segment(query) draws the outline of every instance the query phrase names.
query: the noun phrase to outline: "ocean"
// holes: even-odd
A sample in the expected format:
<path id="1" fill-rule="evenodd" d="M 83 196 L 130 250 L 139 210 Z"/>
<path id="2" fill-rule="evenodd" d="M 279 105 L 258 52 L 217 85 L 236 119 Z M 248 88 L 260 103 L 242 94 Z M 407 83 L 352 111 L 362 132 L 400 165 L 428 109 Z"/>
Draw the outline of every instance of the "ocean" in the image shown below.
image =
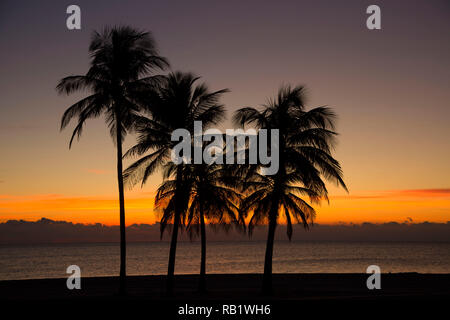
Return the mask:
<path id="1" fill-rule="evenodd" d="M 277 241 L 274 248 L 273 273 L 365 273 L 368 265 L 378 265 L 383 273 L 413 272 L 426 273 L 450 273 L 450 243 L 413 242 L 334 242 Z M 69 265 L 79 265 L 82 277 L 119 275 L 119 244 L 103 243 L 92 244 L 56 244 L 42 245 L 0 246 L 0 280 L 7 280 L 67 277 L 66 270 Z M 245 241 L 241 242 L 207 242 L 207 273 L 263 273 L 265 241 Z M 148 242 L 146 243 L 128 243 L 127 248 L 127 275 L 155 275 L 166 274 L 169 248 L 169 242 Z M 200 242 L 179 242 L 178 246 L 175 273 L 180 274 L 195 274 L 199 273 L 200 257 Z"/>

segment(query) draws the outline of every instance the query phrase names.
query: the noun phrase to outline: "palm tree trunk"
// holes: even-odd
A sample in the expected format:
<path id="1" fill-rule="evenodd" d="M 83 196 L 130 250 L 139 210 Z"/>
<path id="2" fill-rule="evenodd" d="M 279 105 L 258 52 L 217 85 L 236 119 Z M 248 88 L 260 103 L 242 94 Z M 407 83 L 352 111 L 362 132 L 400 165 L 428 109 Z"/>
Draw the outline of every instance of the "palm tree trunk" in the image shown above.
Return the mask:
<path id="1" fill-rule="evenodd" d="M 120 283 L 119 292 L 122 296 L 126 294 L 126 239 L 125 216 L 124 191 L 123 177 L 122 173 L 123 169 L 122 160 L 122 143 L 120 125 L 120 119 L 116 118 L 117 128 L 116 133 L 117 155 L 117 173 L 119 194 L 120 212 Z"/>
<path id="2" fill-rule="evenodd" d="M 174 221 L 171 240 L 170 247 L 168 267 L 167 281 L 166 286 L 168 296 L 169 295 L 173 295 L 174 289 L 174 273 L 176 256 L 177 242 L 178 232 L 181 215 L 181 206 L 180 199 L 181 185 L 180 187 L 182 175 L 180 166 L 177 170 L 176 184 L 177 184 L 175 192 L 175 206 Z"/>
<path id="3" fill-rule="evenodd" d="M 206 231 L 203 211 L 203 207 L 200 203 L 200 216 L 201 238 L 201 262 L 200 269 L 199 288 L 199 292 L 203 293 L 206 292 Z"/>
<path id="4" fill-rule="evenodd" d="M 262 289 L 264 294 L 270 294 L 273 292 L 272 283 L 272 264 L 273 252 L 274 240 L 275 232 L 277 224 L 276 217 L 276 209 L 272 209 L 271 215 L 269 219 L 268 234 L 266 246 L 265 259 L 264 267 L 263 282 L 263 287 Z M 278 206 L 273 206 L 276 208 Z"/>
<path id="5" fill-rule="evenodd" d="M 171 240 L 170 246 L 169 259 L 168 265 L 167 286 L 167 293 L 172 296 L 174 289 L 174 277 L 175 261 L 176 255 L 177 241 L 179 222 L 179 218 L 177 212 L 174 221 Z"/>

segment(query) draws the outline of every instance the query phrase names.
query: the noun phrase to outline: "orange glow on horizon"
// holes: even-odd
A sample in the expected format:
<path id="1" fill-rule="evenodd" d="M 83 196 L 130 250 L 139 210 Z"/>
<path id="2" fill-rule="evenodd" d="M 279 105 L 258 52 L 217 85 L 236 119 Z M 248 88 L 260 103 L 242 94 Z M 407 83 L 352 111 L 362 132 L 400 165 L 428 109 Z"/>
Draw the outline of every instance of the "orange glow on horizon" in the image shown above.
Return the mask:
<path id="1" fill-rule="evenodd" d="M 11 219 L 36 220 L 42 217 L 48 218 L 54 220 L 62 220 L 70 222 L 90 224 L 91 223 L 101 223 L 107 225 L 119 225 L 119 207 L 118 200 L 114 196 L 108 197 L 67 197 L 55 194 L 51 195 L 16 196 L 4 195 L 0 195 L 0 221 L 3 222 Z M 145 223 L 152 224 L 156 222 L 153 210 L 153 196 L 133 197 L 126 198 L 126 213 L 127 225 L 138 223 Z"/>
<path id="2" fill-rule="evenodd" d="M 375 223 L 388 222 L 403 222 L 411 219 L 415 222 L 445 222 L 450 221 L 450 189 L 425 189 L 421 190 L 400 190 L 361 192 L 347 195 L 340 195 L 330 196 L 330 205 L 323 201 L 321 205 L 314 206 L 317 212 L 316 223 L 326 224 L 371 222 Z M 81 197 L 71 197 L 54 194 L 46 195 L 32 195 L 26 196 L 0 195 L 0 222 L 11 220 L 37 220 L 43 217 L 55 220 L 62 220 L 77 223 L 101 223 L 107 225 L 118 225 L 118 202 L 115 196 Z M 159 216 L 153 212 L 154 193 L 137 193 L 126 198 L 126 225 L 145 223 L 152 224 L 159 220 Z"/>

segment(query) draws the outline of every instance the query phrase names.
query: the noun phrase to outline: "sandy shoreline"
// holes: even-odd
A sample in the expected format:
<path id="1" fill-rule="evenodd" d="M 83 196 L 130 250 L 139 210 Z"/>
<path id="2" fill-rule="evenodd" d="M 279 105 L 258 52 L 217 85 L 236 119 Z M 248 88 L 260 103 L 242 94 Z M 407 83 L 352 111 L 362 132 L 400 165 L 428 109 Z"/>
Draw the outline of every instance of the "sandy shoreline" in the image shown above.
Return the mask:
<path id="1" fill-rule="evenodd" d="M 197 293 L 198 275 L 176 275 L 176 291 L 174 297 L 167 297 L 164 292 L 165 276 L 129 276 L 128 281 L 128 293 L 127 300 L 178 301 L 242 301 L 253 300 L 257 301 L 334 300 L 394 300 L 403 299 L 438 300 L 450 298 L 450 274 L 434 274 L 399 273 L 397 274 L 381 274 L 381 290 L 368 290 L 366 286 L 367 274 L 274 274 L 273 279 L 275 293 L 271 296 L 263 296 L 260 292 L 262 274 L 211 274 L 207 276 L 207 285 L 208 291 L 205 295 Z M 116 295 L 118 283 L 118 277 L 97 277 L 93 278 L 81 278 L 81 290 L 68 290 L 66 286 L 66 279 L 45 279 L 0 281 L 0 300 L 21 301 L 66 300 L 107 300 L 122 299 Z"/>

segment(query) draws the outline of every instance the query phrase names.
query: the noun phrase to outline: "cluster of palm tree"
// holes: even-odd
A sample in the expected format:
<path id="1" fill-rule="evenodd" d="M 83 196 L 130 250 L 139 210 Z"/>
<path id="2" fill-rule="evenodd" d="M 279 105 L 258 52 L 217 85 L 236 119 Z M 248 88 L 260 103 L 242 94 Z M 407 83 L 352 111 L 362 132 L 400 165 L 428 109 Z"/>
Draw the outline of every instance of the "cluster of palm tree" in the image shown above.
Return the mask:
<path id="1" fill-rule="evenodd" d="M 120 209 L 120 294 L 126 294 L 126 252 L 124 183 L 144 185 L 155 172 L 163 171 L 164 182 L 159 186 L 155 199 L 155 208 L 161 211 L 161 236 L 165 230 L 171 230 L 171 237 L 167 279 L 167 293 L 173 293 L 176 250 L 179 230 L 186 229 L 194 236 L 200 234 L 201 244 L 201 260 L 199 290 L 204 292 L 206 288 L 206 224 L 228 228 L 233 226 L 250 234 L 257 225 L 268 224 L 268 231 L 263 280 L 263 292 L 270 293 L 272 289 L 272 264 L 273 246 L 277 224 L 283 219 L 287 225 L 287 236 L 291 239 L 293 219 L 307 228 L 314 222 L 315 210 L 311 205 L 327 198 L 327 190 L 324 180 L 331 180 L 346 189 L 340 165 L 331 155 L 335 139 L 334 123 L 335 115 L 328 107 L 315 108 L 307 111 L 305 107 L 305 91 L 303 87 L 284 87 L 279 90 L 277 97 L 261 108 L 242 108 L 235 112 L 233 119 L 236 126 L 251 126 L 257 129 L 279 129 L 279 171 L 271 176 L 261 174 L 261 165 L 189 164 L 176 164 L 171 161 L 171 152 L 176 143 L 170 139 L 174 129 L 185 128 L 194 134 L 194 121 L 201 121 L 204 129 L 217 124 L 225 119 L 225 109 L 219 100 L 228 89 L 211 92 L 206 85 L 198 83 L 199 78 L 190 73 L 172 72 L 165 75 L 153 74 L 169 68 L 169 62 L 159 54 L 151 34 L 125 26 L 119 26 L 94 33 L 89 49 L 91 57 L 90 68 L 85 75 L 71 76 L 61 79 L 57 87 L 58 92 L 68 94 L 81 90 L 88 90 L 91 94 L 67 109 L 62 117 L 61 129 L 65 128 L 74 117 L 77 121 L 69 146 L 75 137 L 80 137 L 86 120 L 104 115 L 117 149 L 117 173 Z M 126 133 L 136 133 L 137 143 L 123 154 L 122 147 Z M 125 156 L 139 158 L 130 166 L 123 171 L 122 160 Z"/>

